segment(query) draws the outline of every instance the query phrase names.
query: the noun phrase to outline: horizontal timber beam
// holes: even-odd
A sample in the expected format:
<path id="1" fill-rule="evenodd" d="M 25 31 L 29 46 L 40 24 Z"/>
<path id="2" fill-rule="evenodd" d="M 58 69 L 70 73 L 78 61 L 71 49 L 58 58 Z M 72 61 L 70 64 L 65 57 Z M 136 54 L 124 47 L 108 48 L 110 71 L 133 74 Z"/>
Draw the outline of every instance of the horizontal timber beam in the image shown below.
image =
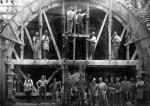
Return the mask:
<path id="1" fill-rule="evenodd" d="M 84 60 L 74 60 L 76 61 L 70 60 L 64 60 L 66 61 L 60 60 L 33 60 L 29 59 L 21 60 L 9 59 L 7 62 L 7 64 L 22 65 L 50 65 L 48 66 L 52 65 L 50 66 L 55 65 L 62 65 L 60 64 L 74 65 L 85 64 L 86 62 L 87 66 L 136 66 L 138 64 L 138 60 L 110 60 L 112 61 L 108 60 L 92 60 L 88 61 Z"/>

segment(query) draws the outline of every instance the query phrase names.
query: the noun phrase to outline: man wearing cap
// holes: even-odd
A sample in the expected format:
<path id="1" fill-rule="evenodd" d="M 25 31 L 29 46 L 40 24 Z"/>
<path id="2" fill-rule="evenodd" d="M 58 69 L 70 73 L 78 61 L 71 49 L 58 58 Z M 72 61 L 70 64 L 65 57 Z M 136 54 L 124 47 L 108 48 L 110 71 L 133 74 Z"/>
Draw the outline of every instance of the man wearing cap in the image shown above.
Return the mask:
<path id="1" fill-rule="evenodd" d="M 108 93 L 109 97 L 108 95 L 109 98 L 108 98 L 110 106 L 111 105 L 113 105 L 115 101 L 115 87 L 114 78 L 112 76 L 110 79 L 110 83 L 108 83 Z"/>
<path id="2" fill-rule="evenodd" d="M 93 105 L 91 106 L 95 106 L 96 102 L 96 93 L 97 89 L 96 91 L 97 87 L 96 82 L 96 78 L 93 78 L 91 83 L 90 86 L 90 97 Z"/>
<path id="3" fill-rule="evenodd" d="M 121 98 L 122 86 L 120 82 L 120 78 L 116 78 L 115 89 L 116 93 L 115 100 L 117 104 L 121 105 L 121 101 L 122 99 Z"/>
<path id="4" fill-rule="evenodd" d="M 98 88 L 97 86 L 98 91 L 98 95 L 99 103 L 100 106 L 102 105 L 103 106 L 108 106 L 108 102 L 106 94 L 107 89 L 107 85 L 103 82 L 103 80 L 101 76 L 99 79 Z"/>
<path id="5" fill-rule="evenodd" d="M 49 50 L 49 44 L 50 40 L 48 36 L 48 31 L 46 30 L 45 29 L 44 34 L 42 37 L 43 51 L 43 58 L 46 59 L 47 59 L 48 54 Z"/>

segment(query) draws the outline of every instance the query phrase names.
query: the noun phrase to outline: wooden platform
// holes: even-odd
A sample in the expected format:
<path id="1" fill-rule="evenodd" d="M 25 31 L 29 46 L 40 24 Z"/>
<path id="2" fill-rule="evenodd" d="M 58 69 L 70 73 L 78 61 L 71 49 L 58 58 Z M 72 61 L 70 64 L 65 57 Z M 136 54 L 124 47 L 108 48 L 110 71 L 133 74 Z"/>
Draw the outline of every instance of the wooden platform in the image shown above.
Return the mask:
<path id="1" fill-rule="evenodd" d="M 9 64 L 20 65 L 50 65 L 48 66 L 53 65 L 62 65 L 60 64 L 74 65 L 85 64 L 90 67 L 91 66 L 136 66 L 138 64 L 138 60 L 110 60 L 112 61 L 108 60 L 74 60 L 76 61 L 72 60 L 34 60 L 28 59 L 20 60 L 10 59 L 12 60 L 9 60 L 5 63 Z"/>

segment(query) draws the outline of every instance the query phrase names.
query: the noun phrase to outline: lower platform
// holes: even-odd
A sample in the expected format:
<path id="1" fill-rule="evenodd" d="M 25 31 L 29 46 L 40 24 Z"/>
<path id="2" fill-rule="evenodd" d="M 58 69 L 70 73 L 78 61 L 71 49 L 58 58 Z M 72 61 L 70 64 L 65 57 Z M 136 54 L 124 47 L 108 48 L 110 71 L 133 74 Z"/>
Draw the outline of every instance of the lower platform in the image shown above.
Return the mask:
<path id="1" fill-rule="evenodd" d="M 138 64 L 138 60 L 33 60 L 29 59 L 19 60 L 11 59 L 6 61 L 7 64 L 22 65 L 50 65 L 48 66 L 53 65 L 62 65 L 60 64 L 75 65 L 85 64 L 88 66 L 86 67 L 91 66 L 136 66 Z"/>

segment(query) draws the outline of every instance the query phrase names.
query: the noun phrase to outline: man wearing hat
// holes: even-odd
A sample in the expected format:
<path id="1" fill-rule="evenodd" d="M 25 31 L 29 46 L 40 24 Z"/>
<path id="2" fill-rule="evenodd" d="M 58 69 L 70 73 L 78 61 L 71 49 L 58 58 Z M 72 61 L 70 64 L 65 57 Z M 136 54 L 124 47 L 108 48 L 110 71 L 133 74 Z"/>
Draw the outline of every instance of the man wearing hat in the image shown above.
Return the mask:
<path id="1" fill-rule="evenodd" d="M 115 88 L 116 94 L 115 100 L 117 104 L 121 105 L 121 99 L 122 101 L 121 96 L 122 86 L 120 82 L 120 78 L 116 78 Z"/>
<path id="2" fill-rule="evenodd" d="M 96 91 L 97 87 L 96 82 L 96 78 L 93 78 L 91 83 L 90 84 L 90 93 L 89 91 L 90 95 L 90 98 L 93 105 L 94 106 L 95 106 L 96 102 L 96 93 L 97 89 Z"/>
<path id="3" fill-rule="evenodd" d="M 98 95 L 99 103 L 100 106 L 102 105 L 103 106 L 108 106 L 108 102 L 106 94 L 107 89 L 107 85 L 103 82 L 103 80 L 101 76 L 99 79 L 98 88 L 97 86 L 98 91 Z"/>

